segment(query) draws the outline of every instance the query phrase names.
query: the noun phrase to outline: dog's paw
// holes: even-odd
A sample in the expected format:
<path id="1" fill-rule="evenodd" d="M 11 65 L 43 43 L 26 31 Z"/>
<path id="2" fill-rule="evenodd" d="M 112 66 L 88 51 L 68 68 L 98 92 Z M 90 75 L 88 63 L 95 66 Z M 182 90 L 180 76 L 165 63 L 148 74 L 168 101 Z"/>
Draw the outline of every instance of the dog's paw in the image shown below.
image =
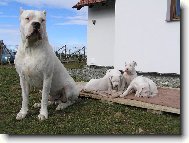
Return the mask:
<path id="1" fill-rule="evenodd" d="M 39 114 L 38 117 L 38 119 L 42 121 L 46 119 L 48 119 L 48 115 Z"/>
<path id="2" fill-rule="evenodd" d="M 142 97 L 142 95 L 138 93 L 137 94 L 136 92 L 135 97 Z"/>
<path id="3" fill-rule="evenodd" d="M 118 97 L 124 98 L 125 96 L 126 95 L 122 94 Z"/>
<path id="4" fill-rule="evenodd" d="M 66 103 L 60 103 L 57 107 L 56 109 L 57 111 L 62 110 L 68 107 L 70 104 Z"/>
<path id="5" fill-rule="evenodd" d="M 60 104 L 59 104 L 56 109 L 57 111 L 65 109 L 64 108 L 64 106 Z"/>
<path id="6" fill-rule="evenodd" d="M 41 107 L 41 103 L 36 103 L 32 106 L 35 108 L 37 108 Z"/>
<path id="7" fill-rule="evenodd" d="M 16 119 L 19 120 L 20 120 L 24 119 L 27 114 L 26 112 L 25 114 L 20 112 L 17 114 L 17 115 Z"/>

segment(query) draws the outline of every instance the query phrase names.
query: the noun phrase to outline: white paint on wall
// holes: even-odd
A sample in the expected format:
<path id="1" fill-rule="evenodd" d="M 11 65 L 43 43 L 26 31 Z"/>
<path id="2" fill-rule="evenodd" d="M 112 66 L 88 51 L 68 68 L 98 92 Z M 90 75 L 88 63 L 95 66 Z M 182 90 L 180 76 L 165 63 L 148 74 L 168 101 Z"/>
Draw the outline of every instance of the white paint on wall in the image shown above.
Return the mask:
<path id="1" fill-rule="evenodd" d="M 116 68 L 123 69 L 125 61 L 127 62 L 135 60 L 138 63 L 137 70 L 145 72 L 173 73 L 177 73 L 180 74 L 180 22 L 166 22 L 167 0 L 117 0 L 115 10 L 115 38 L 114 61 L 114 67 Z"/>
<path id="2" fill-rule="evenodd" d="M 111 5 L 107 6 L 103 6 L 100 4 L 98 4 L 91 8 L 88 8 L 88 37 L 87 42 L 88 40 L 87 51 L 87 64 L 89 65 L 94 64 L 100 66 L 113 66 L 114 61 L 113 52 L 115 41 L 115 5 L 113 2 Z M 92 20 L 96 20 L 95 26 L 92 21 Z"/>

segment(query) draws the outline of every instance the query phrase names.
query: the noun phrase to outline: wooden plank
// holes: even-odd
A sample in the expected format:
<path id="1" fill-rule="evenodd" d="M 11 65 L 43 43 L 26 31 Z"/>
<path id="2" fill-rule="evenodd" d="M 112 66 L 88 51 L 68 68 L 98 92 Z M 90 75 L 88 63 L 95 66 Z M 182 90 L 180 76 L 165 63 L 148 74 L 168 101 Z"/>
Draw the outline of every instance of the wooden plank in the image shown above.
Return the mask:
<path id="1" fill-rule="evenodd" d="M 178 109 L 170 107 L 159 105 L 148 103 L 147 103 L 140 101 L 128 99 L 120 98 L 112 98 L 105 95 L 99 95 L 98 93 L 92 92 L 87 92 L 81 91 L 80 94 L 81 97 L 88 97 L 96 99 L 103 100 L 110 102 L 112 102 L 120 104 L 132 106 L 136 107 L 149 109 L 154 110 L 160 111 L 173 113 L 178 114 L 180 114 L 180 109 Z"/>

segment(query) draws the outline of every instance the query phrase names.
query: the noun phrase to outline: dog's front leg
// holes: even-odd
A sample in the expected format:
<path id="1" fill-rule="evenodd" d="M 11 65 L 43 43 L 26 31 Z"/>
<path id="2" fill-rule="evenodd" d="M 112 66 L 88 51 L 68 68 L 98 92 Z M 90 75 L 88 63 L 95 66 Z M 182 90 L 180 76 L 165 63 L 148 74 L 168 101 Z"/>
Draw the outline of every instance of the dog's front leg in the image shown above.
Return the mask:
<path id="1" fill-rule="evenodd" d="M 108 78 L 108 95 L 112 95 L 112 91 L 113 87 L 112 89 L 112 83 L 110 78 Z"/>
<path id="2" fill-rule="evenodd" d="M 16 119 L 19 120 L 23 119 L 27 115 L 28 109 L 28 105 L 29 91 L 29 85 L 27 81 L 25 79 L 23 75 L 20 75 L 20 83 L 22 91 L 22 106 L 20 111 L 17 115 Z"/>
<path id="3" fill-rule="evenodd" d="M 122 94 L 119 96 L 123 98 L 124 97 L 128 95 L 131 89 L 132 91 L 133 88 L 130 84 L 126 91 Z"/>
<path id="4" fill-rule="evenodd" d="M 126 81 L 124 77 L 122 77 L 121 82 L 120 88 L 117 90 L 120 91 L 123 93 L 124 91 L 128 86 Z"/>
<path id="5" fill-rule="evenodd" d="M 42 96 L 41 105 L 40 114 L 38 116 L 39 120 L 43 120 L 48 119 L 48 112 L 47 108 L 48 104 L 48 98 L 51 86 L 52 78 L 52 76 L 48 77 L 45 77 L 43 81 L 43 85 Z"/>

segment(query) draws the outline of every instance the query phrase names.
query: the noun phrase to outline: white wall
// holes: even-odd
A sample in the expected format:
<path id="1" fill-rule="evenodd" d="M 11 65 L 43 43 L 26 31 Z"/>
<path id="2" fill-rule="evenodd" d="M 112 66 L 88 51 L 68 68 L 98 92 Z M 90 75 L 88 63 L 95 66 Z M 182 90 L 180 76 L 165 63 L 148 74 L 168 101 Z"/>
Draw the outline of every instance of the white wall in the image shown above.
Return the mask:
<path id="1" fill-rule="evenodd" d="M 88 40 L 87 51 L 87 64 L 89 65 L 94 64 L 100 66 L 113 66 L 113 60 L 114 60 L 113 56 L 113 52 L 115 41 L 115 5 L 113 2 L 112 5 L 107 6 L 97 5 L 91 8 L 88 8 L 88 37 L 87 42 Z M 96 20 L 96 24 L 94 26 L 92 22 L 93 19 Z"/>
<path id="2" fill-rule="evenodd" d="M 180 74 L 180 22 L 171 22 L 167 23 L 166 21 L 167 0 L 117 0 L 115 10 L 115 39 L 114 60 L 114 64 L 115 68 L 123 69 L 125 61 L 129 62 L 134 60 L 138 63 L 137 70 L 145 72 L 173 73 L 177 73 Z"/>

